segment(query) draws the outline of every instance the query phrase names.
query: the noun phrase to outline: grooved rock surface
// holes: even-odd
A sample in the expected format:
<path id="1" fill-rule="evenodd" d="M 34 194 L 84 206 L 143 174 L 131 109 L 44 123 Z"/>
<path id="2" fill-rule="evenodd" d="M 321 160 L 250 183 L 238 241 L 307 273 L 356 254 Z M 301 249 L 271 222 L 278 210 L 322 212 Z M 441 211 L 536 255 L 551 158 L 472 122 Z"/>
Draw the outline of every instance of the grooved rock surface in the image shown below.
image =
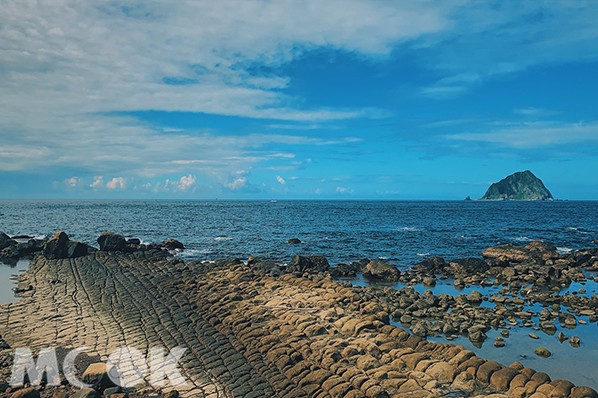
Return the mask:
<path id="1" fill-rule="evenodd" d="M 445 396 L 457 389 L 462 397 L 506 391 L 520 375 L 519 371 L 501 371 L 499 365 L 487 362 L 458 346 L 432 343 L 389 325 L 387 309 L 380 302 L 364 300 L 351 288 L 318 276 L 300 277 L 289 275 L 278 277 L 262 276 L 241 263 L 207 270 L 202 267 L 172 259 L 153 257 L 146 252 L 129 254 L 98 251 L 93 255 L 74 259 L 50 260 L 38 257 L 20 280 L 21 284 L 34 286 L 33 290 L 25 292 L 17 302 L 0 307 L 0 334 L 13 347 L 91 347 L 105 360 L 110 353 L 122 346 L 134 347 L 145 353 L 152 347 L 161 346 L 170 349 L 180 345 L 189 349 L 180 362 L 181 373 L 188 381 L 188 387 L 180 392 L 182 397 L 334 397 Z M 533 388 L 557 388 L 547 379 L 534 381 Z M 567 385 L 572 395 L 586 392 Z"/>

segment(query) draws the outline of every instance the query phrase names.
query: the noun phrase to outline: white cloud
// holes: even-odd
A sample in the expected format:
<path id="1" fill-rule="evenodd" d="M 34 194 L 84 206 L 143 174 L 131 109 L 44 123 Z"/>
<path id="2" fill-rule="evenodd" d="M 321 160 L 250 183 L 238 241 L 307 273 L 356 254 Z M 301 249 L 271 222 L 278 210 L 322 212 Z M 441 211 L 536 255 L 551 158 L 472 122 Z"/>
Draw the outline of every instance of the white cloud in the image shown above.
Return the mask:
<path id="1" fill-rule="evenodd" d="M 114 177 L 106 184 L 106 188 L 110 190 L 121 190 L 125 188 L 126 184 L 125 179 L 122 177 Z"/>
<path id="2" fill-rule="evenodd" d="M 534 123 L 524 123 L 479 133 L 459 133 L 446 136 L 451 140 L 469 142 L 482 142 L 500 145 L 517 149 L 530 149 L 551 146 L 573 144 L 585 142 L 594 142 L 598 143 L 598 122 L 584 123 L 572 123 L 536 122 Z"/>
<path id="3" fill-rule="evenodd" d="M 185 192 L 195 187 L 196 183 L 196 178 L 192 175 L 190 174 L 186 176 L 181 176 L 179 180 L 179 186 L 181 191 Z"/>
<path id="4" fill-rule="evenodd" d="M 78 186 L 80 183 L 80 178 L 76 177 L 73 177 L 69 178 L 64 181 L 66 185 L 70 188 L 74 188 Z"/>
<path id="5" fill-rule="evenodd" d="M 246 186 L 247 182 L 247 181 L 246 177 L 239 177 L 230 182 L 224 185 L 232 190 L 238 190 Z"/>
<path id="6" fill-rule="evenodd" d="M 284 185 L 286 184 L 286 182 L 284 178 L 280 176 L 276 176 L 276 180 L 277 180 L 279 184 Z"/>
<path id="7" fill-rule="evenodd" d="M 102 176 L 96 176 L 93 181 L 90 185 L 91 188 L 96 189 L 100 188 L 102 187 L 104 183 L 103 178 Z"/>
<path id="8" fill-rule="evenodd" d="M 445 28 L 445 10 L 433 3 L 414 3 L 372 2 L 364 0 L 250 1 L 201 2 L 193 1 L 131 3 L 118 0 L 107 2 L 9 0 L 3 4 L 0 18 L 0 140 L 8 144 L 0 148 L 0 170 L 33 171 L 62 166 L 77 167 L 90 174 L 105 175 L 127 170 L 134 176 L 142 177 L 180 173 L 218 175 L 217 180 L 229 180 L 237 169 L 250 169 L 254 163 L 269 159 L 269 153 L 254 153 L 269 142 L 295 145 L 332 145 L 352 138 L 330 140 L 292 136 L 219 136 L 210 132 L 161 131 L 130 117 L 123 116 L 126 112 L 151 110 L 196 112 L 313 123 L 359 117 L 379 117 L 385 113 L 375 109 L 353 109 L 305 108 L 301 98 L 287 96 L 280 90 L 289 84 L 289 77 L 273 73 L 255 74 L 255 65 L 275 68 L 298 57 L 305 51 L 321 47 L 340 49 L 372 57 L 386 57 L 395 45 Z"/>
<path id="9" fill-rule="evenodd" d="M 346 187 L 337 186 L 339 187 L 336 187 L 336 192 L 342 194 L 350 194 L 354 193 L 354 190 Z"/>

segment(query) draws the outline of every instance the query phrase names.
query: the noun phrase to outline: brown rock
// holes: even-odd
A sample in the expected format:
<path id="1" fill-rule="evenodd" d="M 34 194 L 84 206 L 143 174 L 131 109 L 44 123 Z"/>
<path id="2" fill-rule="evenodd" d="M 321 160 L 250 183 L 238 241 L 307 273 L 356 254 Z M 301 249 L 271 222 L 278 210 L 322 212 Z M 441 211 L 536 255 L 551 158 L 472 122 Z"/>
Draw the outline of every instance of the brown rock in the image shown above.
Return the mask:
<path id="1" fill-rule="evenodd" d="M 493 373 L 503 368 L 503 366 L 495 361 L 487 361 L 481 365 L 478 369 L 476 373 L 476 378 L 480 381 L 488 384 Z"/>
<path id="2" fill-rule="evenodd" d="M 439 362 L 432 365 L 424 372 L 437 380 L 441 384 L 447 384 L 452 383 L 459 372 L 457 368 L 453 365 L 446 362 Z"/>
<path id="3" fill-rule="evenodd" d="M 505 391 L 509 389 L 511 381 L 513 380 L 515 376 L 519 374 L 517 370 L 510 368 L 503 368 L 493 373 L 490 379 L 490 384 L 500 391 Z"/>

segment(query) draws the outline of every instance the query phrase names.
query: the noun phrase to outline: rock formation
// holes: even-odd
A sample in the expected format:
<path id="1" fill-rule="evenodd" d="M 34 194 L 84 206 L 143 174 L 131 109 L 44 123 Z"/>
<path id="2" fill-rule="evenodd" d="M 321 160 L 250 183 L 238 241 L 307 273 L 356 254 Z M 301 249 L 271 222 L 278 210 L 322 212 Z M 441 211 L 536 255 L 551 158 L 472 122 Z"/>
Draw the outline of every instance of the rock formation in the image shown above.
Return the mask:
<path id="1" fill-rule="evenodd" d="M 531 171 L 527 170 L 526 171 L 514 173 L 498 182 L 492 184 L 480 200 L 552 200 L 553 196 L 540 179 L 535 176 Z"/>

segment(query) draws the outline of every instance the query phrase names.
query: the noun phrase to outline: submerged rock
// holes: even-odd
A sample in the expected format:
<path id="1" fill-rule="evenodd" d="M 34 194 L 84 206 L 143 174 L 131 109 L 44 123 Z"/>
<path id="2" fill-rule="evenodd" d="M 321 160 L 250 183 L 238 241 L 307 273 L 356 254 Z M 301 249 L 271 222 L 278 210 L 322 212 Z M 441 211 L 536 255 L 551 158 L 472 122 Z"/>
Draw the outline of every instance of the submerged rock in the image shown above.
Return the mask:
<path id="1" fill-rule="evenodd" d="M 368 263 L 365 267 L 363 274 L 364 277 L 371 280 L 394 282 L 398 281 L 400 276 L 400 272 L 395 266 L 383 261 L 377 260 L 373 260 Z"/>
<path id="2" fill-rule="evenodd" d="M 291 244 L 300 244 L 303 242 L 300 239 L 296 238 L 292 238 L 288 240 L 288 243 Z"/>

